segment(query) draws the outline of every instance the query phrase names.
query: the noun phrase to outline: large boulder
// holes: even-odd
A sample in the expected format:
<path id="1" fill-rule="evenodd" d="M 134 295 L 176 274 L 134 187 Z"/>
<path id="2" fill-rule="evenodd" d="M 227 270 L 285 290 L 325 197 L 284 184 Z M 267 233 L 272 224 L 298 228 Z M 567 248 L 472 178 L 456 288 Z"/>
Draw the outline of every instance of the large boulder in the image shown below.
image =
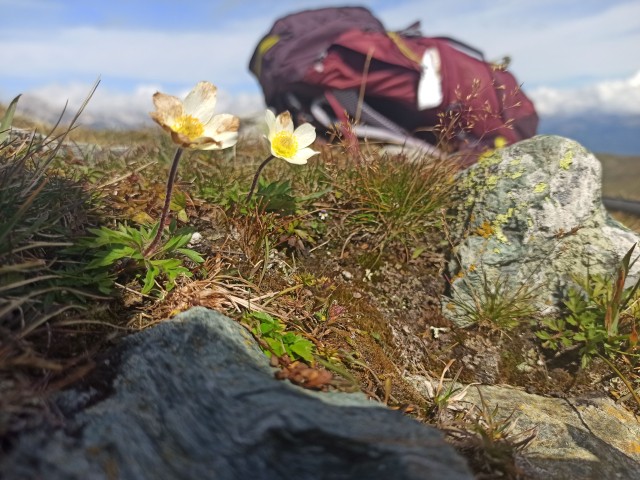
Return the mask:
<path id="1" fill-rule="evenodd" d="M 450 403 L 449 408 L 466 411 L 471 409 L 495 412 L 493 420 L 498 425 L 505 421 L 512 422 L 513 427 L 508 433 L 514 438 L 521 438 L 531 432 L 535 432 L 533 439 L 517 456 L 516 463 L 528 478 L 551 480 L 600 479 L 637 480 L 640 473 L 640 422 L 632 413 L 617 405 L 611 399 L 601 396 L 590 396 L 570 398 L 552 398 L 528 393 L 513 387 L 498 385 L 478 385 L 470 387 L 459 401 Z M 419 375 L 410 375 L 408 379 L 419 391 L 428 396 L 435 386 L 433 381 Z M 465 385 L 457 385 L 457 392 L 463 392 Z"/>
<path id="2" fill-rule="evenodd" d="M 477 164 L 460 173 L 457 182 L 457 193 L 460 207 L 450 233 L 454 246 L 448 269 L 451 286 L 450 296 L 444 299 L 444 313 L 459 326 L 469 325 L 473 320 L 461 307 L 495 294 L 497 288 L 503 295 L 531 303 L 536 311 L 547 312 L 557 309 L 565 297 L 567 287 L 576 276 L 613 274 L 622 258 L 640 237 L 610 217 L 603 206 L 601 196 L 601 164 L 593 154 L 574 141 L 556 136 L 538 136 L 482 156 Z M 632 269 L 629 281 L 635 280 L 640 272 L 640 261 Z"/>
<path id="3" fill-rule="evenodd" d="M 195 308 L 155 327 L 126 338 L 102 360 L 83 388 L 78 387 L 59 396 L 55 405 L 63 414 L 61 427 L 24 433 L 0 464 L 3 478 L 63 480 L 76 479 L 166 480 L 187 479 L 368 479 L 472 479 L 466 463 L 444 440 L 440 432 L 367 399 L 361 394 L 311 392 L 276 379 L 266 357 L 246 330 L 229 318 L 203 308 Z"/>

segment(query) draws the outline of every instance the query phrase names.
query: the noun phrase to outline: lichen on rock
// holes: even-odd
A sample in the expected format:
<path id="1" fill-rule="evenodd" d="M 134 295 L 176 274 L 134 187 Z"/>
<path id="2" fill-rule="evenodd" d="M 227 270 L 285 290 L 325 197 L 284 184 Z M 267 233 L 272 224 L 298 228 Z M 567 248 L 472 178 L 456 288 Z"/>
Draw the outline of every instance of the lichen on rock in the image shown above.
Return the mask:
<path id="1" fill-rule="evenodd" d="M 516 291 L 529 291 L 536 310 L 544 312 L 555 310 L 560 304 L 573 277 L 594 274 L 606 275 L 614 272 L 618 262 L 640 237 L 610 217 L 601 201 L 601 165 L 596 157 L 575 141 L 557 136 L 537 136 L 481 157 L 478 163 L 459 174 L 457 193 L 460 206 L 450 227 L 454 246 L 448 269 L 451 280 L 450 296 L 443 299 L 445 314 L 462 327 L 472 322 L 459 309 L 459 302 L 470 302 L 482 292 L 486 282 Z M 629 278 L 630 282 L 640 274 L 640 264 L 636 264 Z"/>

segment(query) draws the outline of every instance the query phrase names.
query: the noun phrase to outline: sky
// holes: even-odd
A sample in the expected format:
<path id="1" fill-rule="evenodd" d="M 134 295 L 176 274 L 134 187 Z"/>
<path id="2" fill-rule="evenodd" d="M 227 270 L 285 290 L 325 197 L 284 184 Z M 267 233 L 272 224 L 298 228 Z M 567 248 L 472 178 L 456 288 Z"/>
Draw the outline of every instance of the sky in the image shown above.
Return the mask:
<path id="1" fill-rule="evenodd" d="M 80 123 L 102 117 L 128 127 L 148 121 L 148 112 L 153 110 L 151 95 L 157 90 L 183 97 L 200 79 L 217 84 L 219 110 L 240 115 L 252 114 L 264 109 L 260 86 L 247 67 L 255 46 L 277 18 L 299 10 L 344 5 L 343 1 L 291 0 L 266 1 L 258 0 L 112 0 L 108 1 L 46 0 L 0 0 L 0 102 L 7 104 L 16 94 L 24 94 L 19 104 L 41 111 L 59 112 L 67 100 L 72 111 L 82 102 L 96 79 L 102 80 Z M 512 58 L 511 69 L 542 115 L 614 113 L 640 115 L 640 0 L 363 0 L 346 4 L 366 6 L 391 30 L 401 29 L 420 19 L 425 36 L 453 36 L 482 50 L 488 59 Z"/>

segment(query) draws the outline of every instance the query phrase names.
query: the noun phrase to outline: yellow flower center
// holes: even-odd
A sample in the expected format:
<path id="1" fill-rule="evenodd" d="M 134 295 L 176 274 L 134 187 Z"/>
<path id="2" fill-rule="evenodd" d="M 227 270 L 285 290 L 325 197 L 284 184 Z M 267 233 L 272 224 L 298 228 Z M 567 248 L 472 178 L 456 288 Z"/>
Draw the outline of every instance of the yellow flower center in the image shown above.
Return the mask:
<path id="1" fill-rule="evenodd" d="M 294 135 L 287 131 L 280 131 L 274 137 L 271 144 L 273 150 L 278 157 L 292 159 L 298 151 L 298 141 Z"/>
<path id="2" fill-rule="evenodd" d="M 176 119 L 172 129 L 176 132 L 186 136 L 191 140 L 198 138 L 204 133 L 204 127 L 201 121 L 191 115 L 184 115 Z"/>

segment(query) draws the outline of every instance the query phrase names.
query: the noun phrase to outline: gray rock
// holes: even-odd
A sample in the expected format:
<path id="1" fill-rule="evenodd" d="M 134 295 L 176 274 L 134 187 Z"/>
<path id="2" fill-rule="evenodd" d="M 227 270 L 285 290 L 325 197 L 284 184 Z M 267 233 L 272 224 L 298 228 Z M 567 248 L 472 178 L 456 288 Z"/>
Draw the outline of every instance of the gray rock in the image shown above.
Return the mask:
<path id="1" fill-rule="evenodd" d="M 360 394 L 310 392 L 273 378 L 273 371 L 252 337 L 237 323 L 217 313 L 201 308 L 195 308 L 157 326 L 126 338 L 103 360 L 84 386 L 64 393 L 55 402 L 65 417 L 62 428 L 24 433 L 0 465 L 5 479 L 164 479 L 432 479 L 472 479 L 466 463 L 443 439 L 440 432 L 370 401 Z"/>
<path id="2" fill-rule="evenodd" d="M 450 406 L 455 409 L 467 410 L 473 405 L 482 408 L 482 398 L 490 411 L 498 405 L 497 420 L 504 419 L 513 413 L 515 427 L 512 433 L 515 437 L 531 429 L 537 432 L 535 437 L 516 459 L 518 465 L 530 478 L 549 480 L 575 480 L 600 479 L 637 480 L 640 476 L 640 422 L 633 414 L 615 404 L 611 399 L 604 397 L 562 398 L 550 398 L 532 394 L 507 386 L 478 385 L 470 387 L 463 399 Z M 428 379 L 419 375 L 413 375 L 408 379 L 422 394 L 429 395 Z"/>
<path id="3" fill-rule="evenodd" d="M 603 206 L 601 198 L 601 166 L 597 158 L 576 142 L 558 136 L 538 136 L 486 155 L 477 164 L 462 172 L 458 179 L 458 194 L 462 202 L 451 234 L 455 247 L 447 272 L 452 280 L 450 297 L 443 300 L 445 314 L 461 327 L 474 322 L 459 306 L 485 299 L 499 289 L 506 295 L 533 305 L 535 311 L 550 312 L 559 306 L 574 275 L 585 277 L 587 273 L 604 275 L 613 274 L 620 260 L 640 237 L 610 217 Z M 640 261 L 632 269 L 629 283 L 640 274 Z"/>

